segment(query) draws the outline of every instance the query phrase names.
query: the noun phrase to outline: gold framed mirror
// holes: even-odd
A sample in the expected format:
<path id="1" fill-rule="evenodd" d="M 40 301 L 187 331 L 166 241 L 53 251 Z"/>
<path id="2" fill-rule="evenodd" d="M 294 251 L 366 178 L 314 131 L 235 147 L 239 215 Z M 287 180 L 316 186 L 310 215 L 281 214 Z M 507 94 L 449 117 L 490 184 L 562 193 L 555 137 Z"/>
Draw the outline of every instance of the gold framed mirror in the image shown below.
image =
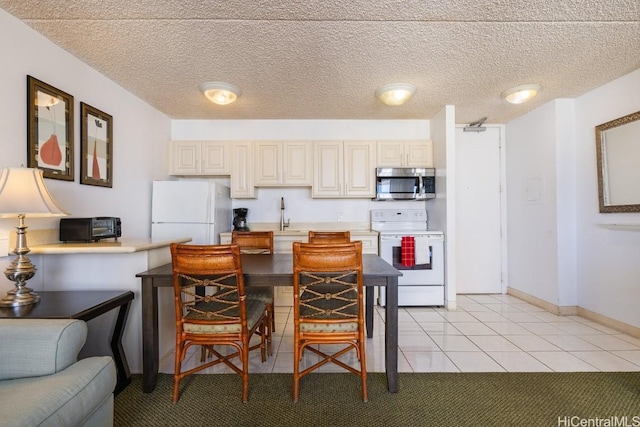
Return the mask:
<path id="1" fill-rule="evenodd" d="M 597 160 L 599 207 L 601 213 L 640 212 L 640 111 L 628 115 L 599 125 L 595 128 Z"/>

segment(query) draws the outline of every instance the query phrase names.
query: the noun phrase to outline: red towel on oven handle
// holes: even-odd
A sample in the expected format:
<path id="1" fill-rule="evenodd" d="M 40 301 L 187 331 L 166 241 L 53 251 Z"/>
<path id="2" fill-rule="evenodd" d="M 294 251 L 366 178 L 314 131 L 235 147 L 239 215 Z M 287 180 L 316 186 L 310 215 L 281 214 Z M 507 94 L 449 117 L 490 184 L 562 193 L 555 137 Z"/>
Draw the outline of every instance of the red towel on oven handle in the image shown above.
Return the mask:
<path id="1" fill-rule="evenodd" d="M 406 267 L 410 267 L 415 265 L 415 241 L 414 237 L 410 236 L 403 236 L 401 240 L 401 262 L 402 266 Z"/>

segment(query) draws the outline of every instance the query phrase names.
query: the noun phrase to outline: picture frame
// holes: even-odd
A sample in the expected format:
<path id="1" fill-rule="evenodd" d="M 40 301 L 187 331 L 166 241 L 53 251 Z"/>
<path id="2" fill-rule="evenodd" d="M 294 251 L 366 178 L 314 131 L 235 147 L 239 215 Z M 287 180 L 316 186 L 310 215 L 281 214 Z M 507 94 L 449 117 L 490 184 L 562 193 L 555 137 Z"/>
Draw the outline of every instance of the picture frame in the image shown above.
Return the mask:
<path id="1" fill-rule="evenodd" d="M 28 167 L 41 169 L 45 178 L 49 178 L 70 181 L 74 181 L 74 100 L 73 96 L 33 77 L 28 74 L 27 79 L 27 115 L 28 119 L 27 132 L 27 159 Z"/>
<path id="2" fill-rule="evenodd" d="M 81 102 L 81 130 L 80 183 L 83 184 L 112 188 L 113 182 L 113 120 L 112 116 L 85 103 Z"/>

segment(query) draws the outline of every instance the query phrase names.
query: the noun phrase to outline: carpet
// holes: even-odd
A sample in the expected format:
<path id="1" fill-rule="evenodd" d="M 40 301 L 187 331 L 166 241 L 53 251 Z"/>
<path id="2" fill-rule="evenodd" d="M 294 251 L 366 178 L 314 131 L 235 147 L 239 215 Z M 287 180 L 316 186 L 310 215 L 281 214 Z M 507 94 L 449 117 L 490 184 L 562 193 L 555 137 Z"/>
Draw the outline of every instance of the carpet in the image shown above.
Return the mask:
<path id="1" fill-rule="evenodd" d="M 640 372 L 580 372 L 576 373 L 401 373 L 399 377 L 399 392 L 394 394 L 387 391 L 385 373 L 369 373 L 368 378 L 369 403 L 361 402 L 358 377 L 348 373 L 315 373 L 301 379 L 299 403 L 293 403 L 291 399 L 292 374 L 250 374 L 249 403 L 241 403 L 241 378 L 236 374 L 193 375 L 181 381 L 181 394 L 178 404 L 171 403 L 172 375 L 160 374 L 155 391 L 149 394 L 142 393 L 142 375 L 133 375 L 131 384 L 115 397 L 115 426 L 129 427 L 136 426 L 350 426 L 553 426 L 557 427 L 590 426 L 640 426 Z"/>

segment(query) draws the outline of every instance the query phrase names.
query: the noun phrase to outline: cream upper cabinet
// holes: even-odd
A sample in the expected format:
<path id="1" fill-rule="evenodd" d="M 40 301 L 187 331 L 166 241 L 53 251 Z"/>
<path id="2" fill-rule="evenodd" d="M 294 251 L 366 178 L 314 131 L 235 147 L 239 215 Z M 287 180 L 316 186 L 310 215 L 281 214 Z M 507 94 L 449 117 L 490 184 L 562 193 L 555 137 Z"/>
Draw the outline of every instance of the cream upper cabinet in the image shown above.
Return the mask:
<path id="1" fill-rule="evenodd" d="M 213 176 L 230 175 L 230 141 L 172 141 L 171 145 L 170 168 L 170 175 L 206 175 Z"/>
<path id="2" fill-rule="evenodd" d="M 254 177 L 253 170 L 254 172 L 253 141 L 234 141 L 231 145 L 231 164 L 230 187 L 231 198 L 255 198 Z"/>
<path id="3" fill-rule="evenodd" d="M 376 146 L 375 142 L 365 141 L 314 141 L 314 174 L 312 196 L 318 198 L 354 197 L 371 198 L 375 197 L 375 180 Z"/>
<path id="4" fill-rule="evenodd" d="M 256 141 L 255 146 L 255 186 L 310 186 L 312 183 L 312 170 L 313 166 L 312 157 L 312 145 L 310 141 Z"/>
<path id="5" fill-rule="evenodd" d="M 377 167 L 433 167 L 433 140 L 421 140 L 419 141 L 382 141 L 377 143 Z"/>

